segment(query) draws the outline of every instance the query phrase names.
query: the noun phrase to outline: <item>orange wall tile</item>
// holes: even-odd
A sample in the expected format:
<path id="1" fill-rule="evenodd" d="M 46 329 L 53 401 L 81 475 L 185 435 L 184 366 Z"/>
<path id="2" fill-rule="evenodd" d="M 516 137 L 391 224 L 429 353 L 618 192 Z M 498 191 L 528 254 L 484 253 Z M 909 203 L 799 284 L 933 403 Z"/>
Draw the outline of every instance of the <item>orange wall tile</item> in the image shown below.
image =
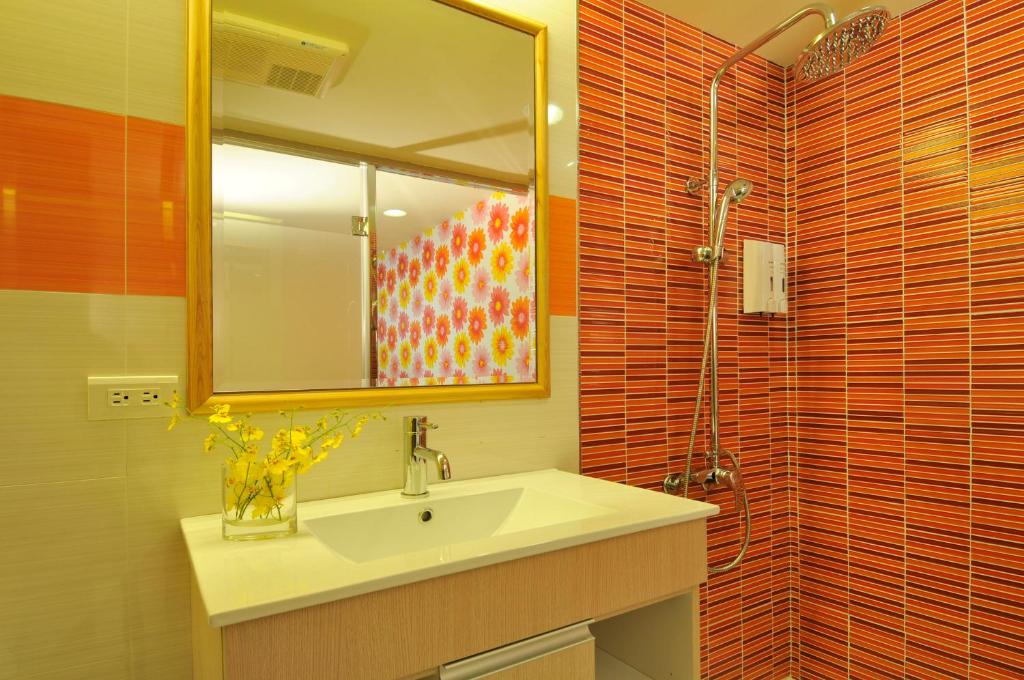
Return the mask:
<path id="1" fill-rule="evenodd" d="M 125 207 L 124 192 L 125 125 L 123 116 L 0 95 L 0 288 L 123 294 L 125 290 Z"/>
<path id="2" fill-rule="evenodd" d="M 552 195 L 549 201 L 549 257 L 550 311 L 551 315 L 577 316 L 576 298 L 577 284 L 576 200 Z"/>
<path id="3" fill-rule="evenodd" d="M 129 116 L 127 122 L 127 294 L 185 296 L 185 136 L 183 127 Z"/>
<path id="4" fill-rule="evenodd" d="M 788 118 L 791 127 L 791 295 L 797 424 L 793 460 L 799 467 L 799 604 L 797 665 L 804 677 L 1018 678 L 1024 665 L 1024 526 L 1019 470 L 1024 468 L 1024 408 L 1021 283 L 1024 266 L 1024 51 L 1024 3 L 1001 0 L 936 0 L 901 15 L 870 54 L 833 79 L 795 87 Z"/>
<path id="5" fill-rule="evenodd" d="M 704 200 L 685 191 L 685 179 L 705 175 L 706 88 L 714 72 L 735 47 L 632 0 L 582 0 L 579 5 L 580 152 L 579 167 L 579 284 L 581 420 L 581 471 L 585 474 L 658 490 L 666 474 L 684 469 L 703 333 L 705 271 L 691 262 L 690 249 L 704 241 Z M 783 677 L 789 674 L 793 591 L 789 577 L 795 527 L 788 503 L 787 455 L 786 322 L 739 315 L 739 257 L 730 257 L 720 274 L 722 427 L 724 445 L 741 455 L 757 528 L 742 569 L 712 577 L 702 592 L 702 678 Z M 755 181 L 756 192 L 732 215 L 727 246 L 730 253 L 742 253 L 741 238 L 785 239 L 784 71 L 780 67 L 752 57 L 723 82 L 720 100 L 722 178 L 743 176 Z M 722 513 L 708 522 L 709 562 L 720 565 L 734 558 L 742 527 L 730 493 L 692 488 L 690 496 L 721 505 Z M 695 464 L 700 465 L 707 445 L 703 431 L 696 440 Z"/>

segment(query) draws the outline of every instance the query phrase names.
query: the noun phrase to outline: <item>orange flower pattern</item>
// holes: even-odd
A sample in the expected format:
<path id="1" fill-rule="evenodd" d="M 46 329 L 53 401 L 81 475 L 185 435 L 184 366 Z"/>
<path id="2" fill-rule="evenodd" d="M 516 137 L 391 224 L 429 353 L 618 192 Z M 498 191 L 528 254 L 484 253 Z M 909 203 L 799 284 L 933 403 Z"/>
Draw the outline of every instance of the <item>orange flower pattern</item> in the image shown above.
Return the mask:
<path id="1" fill-rule="evenodd" d="M 498 382 L 536 382 L 535 349 L 535 308 L 534 245 L 531 239 L 534 229 L 533 195 L 495 193 L 489 200 L 479 202 L 403 244 L 378 253 L 378 376 L 380 385 L 488 384 Z"/>

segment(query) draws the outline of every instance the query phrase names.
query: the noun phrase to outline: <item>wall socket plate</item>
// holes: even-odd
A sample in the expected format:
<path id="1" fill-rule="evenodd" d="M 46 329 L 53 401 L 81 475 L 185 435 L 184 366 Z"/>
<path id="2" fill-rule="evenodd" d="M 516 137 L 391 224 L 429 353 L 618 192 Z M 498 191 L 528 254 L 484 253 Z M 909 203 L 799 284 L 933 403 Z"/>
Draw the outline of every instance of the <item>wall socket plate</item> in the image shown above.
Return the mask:
<path id="1" fill-rule="evenodd" d="M 168 419 L 172 414 L 163 404 L 172 398 L 173 392 L 179 389 L 178 376 L 113 376 L 109 377 L 88 377 L 88 420 L 134 419 L 163 417 Z"/>

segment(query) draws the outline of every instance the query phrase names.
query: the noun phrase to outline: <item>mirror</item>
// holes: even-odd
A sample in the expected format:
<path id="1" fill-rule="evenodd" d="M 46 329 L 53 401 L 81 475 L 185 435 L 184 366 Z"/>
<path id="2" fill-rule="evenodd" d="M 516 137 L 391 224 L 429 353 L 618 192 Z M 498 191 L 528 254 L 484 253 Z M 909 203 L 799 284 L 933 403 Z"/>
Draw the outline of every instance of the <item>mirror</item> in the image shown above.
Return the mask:
<path id="1" fill-rule="evenodd" d="M 540 397 L 548 396 L 545 29 L 537 23 L 462 0 L 191 0 L 189 20 L 189 386 L 189 408 L 201 410 L 226 402 L 248 409 Z"/>

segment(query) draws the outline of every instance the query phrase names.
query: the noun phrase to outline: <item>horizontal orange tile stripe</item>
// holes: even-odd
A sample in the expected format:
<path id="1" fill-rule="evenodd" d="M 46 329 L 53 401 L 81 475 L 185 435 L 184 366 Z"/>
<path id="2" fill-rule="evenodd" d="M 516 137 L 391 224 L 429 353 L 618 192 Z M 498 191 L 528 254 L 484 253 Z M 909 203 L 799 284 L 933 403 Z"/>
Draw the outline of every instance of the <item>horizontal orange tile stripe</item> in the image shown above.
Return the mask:
<path id="1" fill-rule="evenodd" d="M 0 288 L 99 293 L 123 293 L 125 289 L 125 203 L 124 196 L 125 122 L 123 116 L 0 95 Z"/>
<path id="2" fill-rule="evenodd" d="M 577 302 L 576 298 L 577 284 L 576 200 L 552 195 L 549 200 L 549 266 L 550 314 L 575 317 L 577 313 Z"/>
<path id="3" fill-rule="evenodd" d="M 185 132 L 183 127 L 129 116 L 127 120 L 127 260 L 127 294 L 185 296 Z"/>

